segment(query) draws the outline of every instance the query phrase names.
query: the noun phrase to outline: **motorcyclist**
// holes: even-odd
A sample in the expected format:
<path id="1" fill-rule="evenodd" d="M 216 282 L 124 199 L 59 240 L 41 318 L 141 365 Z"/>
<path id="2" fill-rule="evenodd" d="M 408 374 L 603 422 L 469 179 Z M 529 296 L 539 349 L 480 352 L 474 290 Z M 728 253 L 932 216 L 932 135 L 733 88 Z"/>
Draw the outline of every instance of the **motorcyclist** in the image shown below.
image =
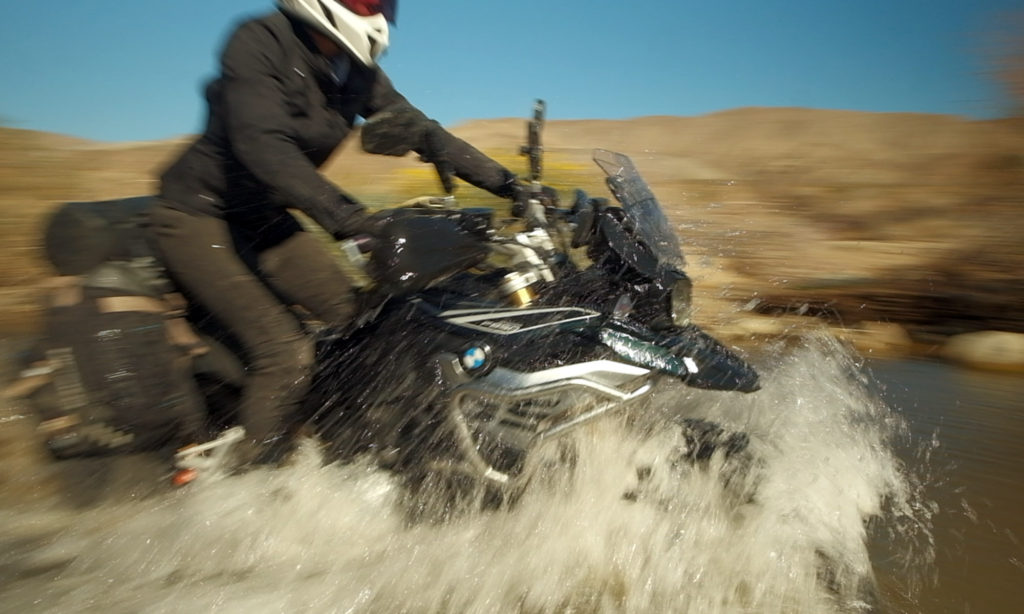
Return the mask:
<path id="1" fill-rule="evenodd" d="M 209 114 L 205 131 L 163 174 L 159 198 L 151 213 L 151 230 L 169 273 L 188 296 L 227 329 L 240 346 L 247 367 L 239 418 L 251 447 L 265 449 L 282 440 L 283 421 L 307 392 L 314 358 L 312 343 L 286 305 L 299 305 L 330 326 L 342 326 L 351 321 L 355 312 L 350 282 L 329 253 L 302 227 L 286 208 L 302 210 L 336 239 L 375 232 L 380 217 L 369 214 L 364 206 L 320 175 L 318 169 L 352 130 L 357 119 L 395 112 L 418 120 L 418 130 L 444 149 L 456 176 L 498 196 L 512 198 L 519 188 L 514 174 L 425 117 L 397 92 L 377 62 L 389 44 L 389 25 L 394 23 L 398 0 L 277 0 L 276 12 L 240 24 L 230 36 L 221 56 L 220 75 L 206 89 Z M 426 156 L 427 144 L 412 142 L 411 148 Z"/>

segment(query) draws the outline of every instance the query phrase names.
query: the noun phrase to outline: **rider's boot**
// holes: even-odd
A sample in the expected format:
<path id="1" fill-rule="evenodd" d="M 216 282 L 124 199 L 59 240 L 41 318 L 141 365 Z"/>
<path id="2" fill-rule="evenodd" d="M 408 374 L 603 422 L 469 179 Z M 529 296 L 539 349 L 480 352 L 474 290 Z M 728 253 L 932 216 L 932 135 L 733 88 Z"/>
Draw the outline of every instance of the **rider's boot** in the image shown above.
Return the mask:
<path id="1" fill-rule="evenodd" d="M 215 439 L 197 444 L 191 444 L 178 450 L 174 458 L 175 471 L 172 477 L 172 485 L 182 486 L 194 481 L 201 475 L 225 475 L 238 465 L 239 455 L 246 455 L 245 429 L 239 426 L 235 426 L 224 431 Z"/>

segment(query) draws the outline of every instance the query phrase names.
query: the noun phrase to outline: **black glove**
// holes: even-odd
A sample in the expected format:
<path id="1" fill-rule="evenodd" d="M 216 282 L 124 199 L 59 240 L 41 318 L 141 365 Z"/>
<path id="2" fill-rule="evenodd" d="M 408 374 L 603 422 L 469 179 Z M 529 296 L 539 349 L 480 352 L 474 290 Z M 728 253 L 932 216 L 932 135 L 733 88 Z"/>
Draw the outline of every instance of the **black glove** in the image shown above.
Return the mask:
<path id="1" fill-rule="evenodd" d="M 336 235 L 335 240 L 348 239 L 362 255 L 368 254 L 374 251 L 385 239 L 388 225 L 400 216 L 408 213 L 408 209 L 387 209 L 368 214 L 363 209 L 352 216 L 346 233 L 340 236 Z M 349 258 L 356 258 L 355 254 L 349 253 Z"/>
<path id="2" fill-rule="evenodd" d="M 574 203 L 571 209 L 571 218 L 574 223 L 575 227 L 571 241 L 571 247 L 576 248 L 588 245 L 591 243 L 597 232 L 599 217 L 609 206 L 608 200 L 604 198 L 591 198 L 583 190 L 577 189 L 575 193 Z"/>

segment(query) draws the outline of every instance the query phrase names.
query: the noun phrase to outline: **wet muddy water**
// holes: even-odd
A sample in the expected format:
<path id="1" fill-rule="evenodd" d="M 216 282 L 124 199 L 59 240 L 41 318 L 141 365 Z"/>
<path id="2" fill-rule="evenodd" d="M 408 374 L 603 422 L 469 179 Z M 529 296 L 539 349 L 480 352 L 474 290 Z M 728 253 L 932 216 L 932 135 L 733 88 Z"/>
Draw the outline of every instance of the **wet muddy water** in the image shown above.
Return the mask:
<path id="1" fill-rule="evenodd" d="M 1024 583 L 1024 384 L 1023 376 L 964 370 L 940 363 L 916 361 L 889 361 L 869 365 L 884 399 L 906 418 L 918 442 L 932 438 L 936 443 L 926 463 L 912 450 L 899 450 L 900 457 L 924 470 L 920 474 L 927 482 L 927 495 L 937 506 L 932 533 L 935 545 L 934 582 L 922 591 L 919 604 L 908 611 L 935 612 L 1021 612 L 1021 587 Z"/>
<path id="2" fill-rule="evenodd" d="M 148 473 L 133 463 L 83 465 L 60 473 L 80 490 L 102 482 L 107 493 L 88 502 L 50 493 L 56 474 L 31 470 L 32 446 L 10 435 L 29 420 L 9 409 L 2 425 L 5 466 L 22 466 L 26 482 L 11 481 L 26 497 L 5 496 L 0 509 L 0 610 L 15 612 L 475 612 L 483 613 L 600 612 L 793 612 L 863 611 L 856 580 L 874 568 L 885 612 L 1019 612 L 1019 588 L 1024 582 L 1024 378 L 962 371 L 942 364 L 912 361 L 864 362 L 831 340 L 813 339 L 797 349 L 766 353 L 759 365 L 766 378 L 763 391 L 749 395 L 671 389 L 647 409 L 653 420 L 609 421 L 575 436 L 576 462 L 570 479 L 543 480 L 510 511 L 467 515 L 446 523 L 409 522 L 401 490 L 390 475 L 369 465 L 323 466 L 314 445 L 304 446 L 291 464 L 171 491 L 153 482 L 118 487 L 112 483 Z M 706 418 L 749 435 L 751 458 L 741 464 L 719 457 L 697 469 L 667 463 L 680 442 L 671 430 L 648 427 L 678 415 Z M 638 465 L 655 468 L 636 499 L 622 493 L 636 490 Z M 823 590 L 822 560 L 832 561 L 830 576 L 846 593 Z"/>

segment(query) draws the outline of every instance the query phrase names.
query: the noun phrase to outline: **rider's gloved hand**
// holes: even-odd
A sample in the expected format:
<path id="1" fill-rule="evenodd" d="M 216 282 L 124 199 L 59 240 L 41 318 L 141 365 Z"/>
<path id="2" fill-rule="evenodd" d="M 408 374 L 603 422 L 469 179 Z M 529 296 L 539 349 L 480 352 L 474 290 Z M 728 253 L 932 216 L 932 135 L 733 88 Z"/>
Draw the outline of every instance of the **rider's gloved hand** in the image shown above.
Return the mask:
<path id="1" fill-rule="evenodd" d="M 362 210 L 352 216 L 345 235 L 334 237 L 339 240 L 344 239 L 341 244 L 342 250 L 351 260 L 358 261 L 365 257 L 387 241 L 387 228 L 390 224 L 401 216 L 410 214 L 410 209 L 386 209 L 370 213 Z"/>
<path id="2" fill-rule="evenodd" d="M 608 200 L 604 198 L 591 198 L 581 190 L 576 190 L 574 201 L 570 213 L 575 226 L 571 242 L 573 249 L 588 245 L 592 242 L 597 233 L 597 229 L 599 225 L 599 218 L 609 207 Z"/>
<path id="3" fill-rule="evenodd" d="M 314 210 L 309 212 L 315 221 L 337 240 L 343 240 L 364 233 L 369 215 L 365 206 L 353 197 L 339 190 L 337 196 L 335 206 Z"/>

